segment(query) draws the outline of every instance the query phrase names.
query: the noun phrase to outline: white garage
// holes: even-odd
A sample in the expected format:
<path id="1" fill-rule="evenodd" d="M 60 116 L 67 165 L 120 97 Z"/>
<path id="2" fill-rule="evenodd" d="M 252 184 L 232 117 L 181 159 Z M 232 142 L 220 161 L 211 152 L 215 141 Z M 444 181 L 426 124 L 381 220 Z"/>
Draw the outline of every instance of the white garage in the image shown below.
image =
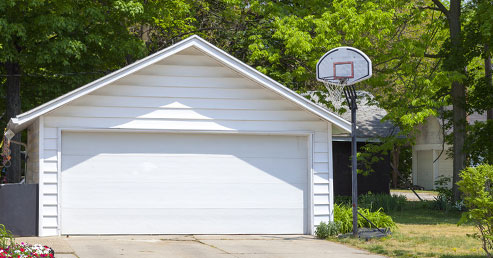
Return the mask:
<path id="1" fill-rule="evenodd" d="M 332 135 L 349 133 L 350 123 L 321 108 L 196 36 L 176 44 L 41 106 L 20 115 L 10 121 L 9 128 L 16 133 L 28 128 L 28 165 L 27 182 L 39 184 L 39 235 L 128 234 L 312 234 L 315 226 L 333 218 L 332 173 Z"/>

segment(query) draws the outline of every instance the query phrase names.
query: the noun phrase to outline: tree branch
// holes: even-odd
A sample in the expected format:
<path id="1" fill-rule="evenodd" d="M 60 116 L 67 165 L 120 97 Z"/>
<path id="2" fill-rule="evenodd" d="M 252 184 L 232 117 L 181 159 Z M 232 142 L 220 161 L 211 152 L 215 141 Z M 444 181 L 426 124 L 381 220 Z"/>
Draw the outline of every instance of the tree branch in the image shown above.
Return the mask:
<path id="1" fill-rule="evenodd" d="M 436 5 L 437 9 L 441 11 L 444 15 L 448 17 L 449 16 L 449 12 L 445 6 L 439 1 L 441 0 L 432 0 L 435 5 Z"/>
<path id="2" fill-rule="evenodd" d="M 424 53 L 424 57 L 431 58 L 443 58 L 446 56 L 439 54 L 430 54 Z"/>
<path id="3" fill-rule="evenodd" d="M 433 10 L 442 12 L 442 10 L 437 7 L 427 6 L 419 6 L 416 8 L 423 10 L 427 9 L 429 10 Z"/>

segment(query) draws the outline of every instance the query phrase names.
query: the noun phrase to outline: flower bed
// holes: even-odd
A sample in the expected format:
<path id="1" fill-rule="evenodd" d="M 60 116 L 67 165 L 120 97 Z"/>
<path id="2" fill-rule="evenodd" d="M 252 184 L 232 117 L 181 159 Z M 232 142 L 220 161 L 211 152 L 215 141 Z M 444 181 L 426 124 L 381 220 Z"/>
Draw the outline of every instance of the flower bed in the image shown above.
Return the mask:
<path id="1" fill-rule="evenodd" d="M 33 245 L 30 245 L 26 243 L 22 243 L 20 244 L 14 244 L 5 248 L 0 248 L 0 258 L 30 258 L 45 257 L 54 258 L 54 252 L 51 248 L 37 244 Z"/>

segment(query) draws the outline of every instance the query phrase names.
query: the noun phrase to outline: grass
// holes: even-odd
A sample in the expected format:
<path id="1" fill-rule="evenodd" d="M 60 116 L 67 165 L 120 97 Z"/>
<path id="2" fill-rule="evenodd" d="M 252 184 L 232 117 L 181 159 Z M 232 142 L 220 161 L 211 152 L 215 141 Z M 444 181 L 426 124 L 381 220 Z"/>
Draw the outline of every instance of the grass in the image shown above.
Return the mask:
<path id="1" fill-rule="evenodd" d="M 400 211 L 388 212 L 397 224 L 398 228 L 394 231 L 392 236 L 384 239 L 378 239 L 367 241 L 349 238 L 345 239 L 337 239 L 336 241 L 370 251 L 370 252 L 384 255 L 392 257 L 426 257 L 449 258 L 465 258 L 486 257 L 482 249 L 480 241 L 467 236 L 469 234 L 474 233 L 476 229 L 472 225 L 456 226 L 460 216 L 460 212 L 448 212 L 431 210 L 425 207 L 424 203 L 416 202 L 407 202 L 404 210 Z"/>

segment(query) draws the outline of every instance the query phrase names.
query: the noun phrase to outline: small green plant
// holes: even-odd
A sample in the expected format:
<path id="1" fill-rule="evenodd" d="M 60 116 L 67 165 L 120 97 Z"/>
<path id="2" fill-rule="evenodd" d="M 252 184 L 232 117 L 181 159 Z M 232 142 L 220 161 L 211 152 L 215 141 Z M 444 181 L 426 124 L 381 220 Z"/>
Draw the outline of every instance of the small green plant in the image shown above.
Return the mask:
<path id="1" fill-rule="evenodd" d="M 334 221 L 339 222 L 340 224 L 340 233 L 347 233 L 352 231 L 352 206 L 347 205 L 334 204 Z M 366 208 L 358 208 L 359 213 L 360 213 L 364 216 L 370 220 L 379 228 L 388 228 L 393 229 L 397 226 L 390 216 L 386 215 L 381 208 L 376 211 L 372 211 Z M 363 228 L 373 228 L 373 226 L 361 216 L 358 216 L 358 227 Z"/>
<path id="2" fill-rule="evenodd" d="M 461 192 L 463 193 L 464 203 L 469 210 L 463 214 L 459 223 L 473 222 L 480 232 L 470 236 L 480 239 L 482 242 L 482 247 L 488 257 L 493 257 L 493 247 L 493 165 L 481 165 L 476 167 L 469 167 L 462 171 L 460 175 L 462 180 L 457 183 Z"/>
<path id="3" fill-rule="evenodd" d="M 340 232 L 340 230 L 341 226 L 339 222 L 333 221 L 335 222 L 330 222 L 324 223 L 326 222 L 321 222 L 317 227 L 315 231 L 316 237 L 322 239 L 326 239 L 332 236 L 337 236 Z"/>
<path id="4" fill-rule="evenodd" d="M 463 211 L 465 208 L 464 203 L 461 201 L 453 202 L 453 195 L 452 190 L 450 187 L 451 178 L 441 175 L 437 179 L 434 183 L 435 189 L 439 193 L 435 199 L 431 204 L 432 209 L 448 211 L 451 210 Z"/>
<path id="5" fill-rule="evenodd" d="M 3 224 L 0 224 L 0 249 L 5 249 L 11 246 L 13 246 L 14 242 L 14 238 L 11 232 L 12 231 L 7 230 Z"/>

